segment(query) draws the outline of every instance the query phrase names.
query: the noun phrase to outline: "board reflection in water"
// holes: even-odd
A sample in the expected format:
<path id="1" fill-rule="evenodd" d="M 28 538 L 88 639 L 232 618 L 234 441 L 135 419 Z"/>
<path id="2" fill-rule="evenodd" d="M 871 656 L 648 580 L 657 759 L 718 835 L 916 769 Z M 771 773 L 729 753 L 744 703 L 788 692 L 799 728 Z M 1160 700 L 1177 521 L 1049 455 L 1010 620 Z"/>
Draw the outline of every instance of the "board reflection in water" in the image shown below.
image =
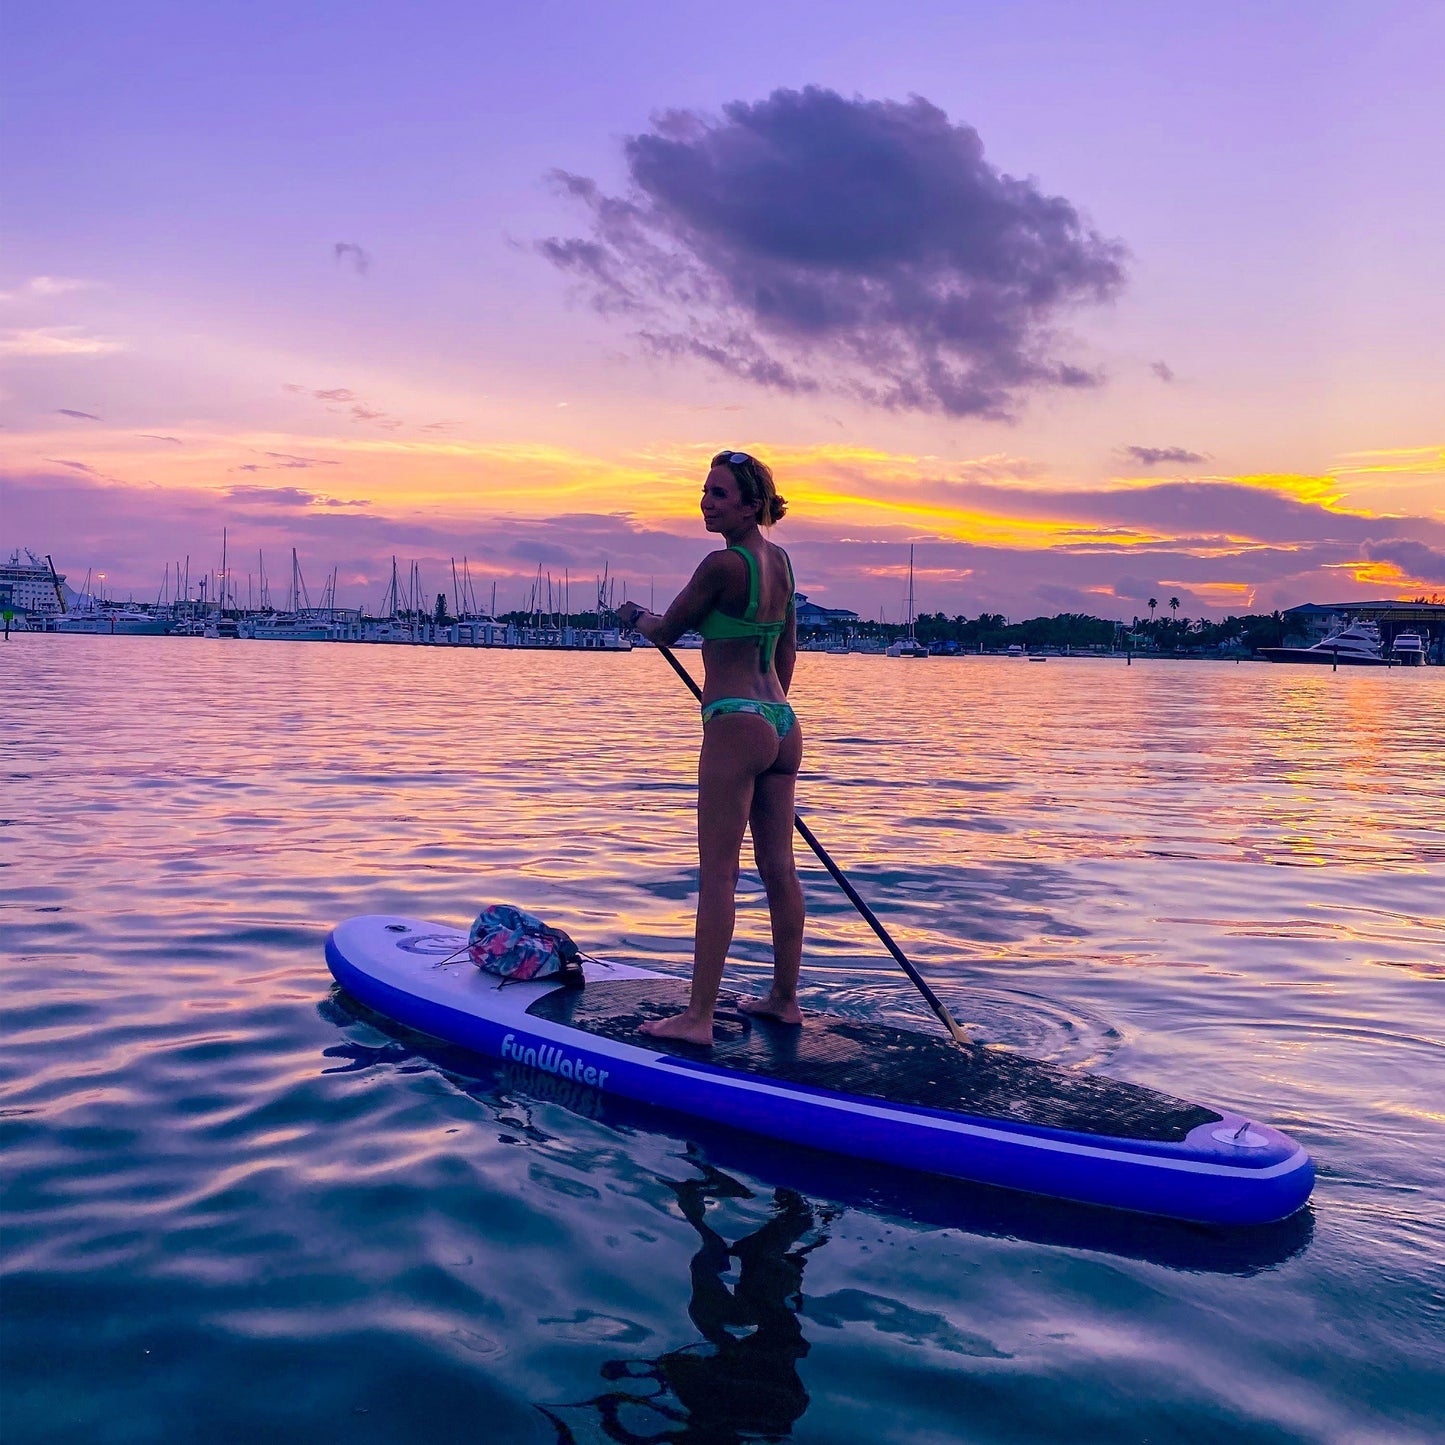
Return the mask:
<path id="1" fill-rule="evenodd" d="M 810 1399 L 796 1368 L 809 1349 L 800 1318 L 803 1267 L 809 1254 L 828 1240 L 824 1227 L 837 1215 L 815 1206 L 789 1187 L 774 1190 L 768 1220 L 731 1243 L 707 1221 L 709 1204 L 756 1197 L 745 1185 L 711 1165 L 690 1147 L 686 1156 L 700 1176 L 670 1183 L 684 1218 L 701 1241 L 691 1260 L 689 1317 L 703 1339 L 653 1359 L 618 1359 L 604 1364 L 601 1377 L 615 1386 L 584 1402 L 538 1407 L 557 1426 L 559 1445 L 577 1445 L 601 1432 L 602 1438 L 628 1445 L 662 1441 L 717 1445 L 754 1438 L 783 1439 L 806 1411 Z M 736 1260 L 736 1284 L 727 1282 Z"/>

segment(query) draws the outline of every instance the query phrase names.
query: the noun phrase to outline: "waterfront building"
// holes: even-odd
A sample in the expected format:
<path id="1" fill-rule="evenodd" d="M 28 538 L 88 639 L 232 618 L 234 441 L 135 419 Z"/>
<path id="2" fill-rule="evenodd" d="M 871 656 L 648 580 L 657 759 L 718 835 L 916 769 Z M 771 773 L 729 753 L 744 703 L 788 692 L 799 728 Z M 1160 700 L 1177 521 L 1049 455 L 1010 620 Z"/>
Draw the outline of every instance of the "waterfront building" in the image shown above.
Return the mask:
<path id="1" fill-rule="evenodd" d="M 799 628 L 824 628 L 832 630 L 846 627 L 859 621 L 857 611 L 841 608 L 828 608 L 809 602 L 806 594 L 796 593 L 794 599 L 796 622 Z"/>
<path id="2" fill-rule="evenodd" d="M 1411 631 L 1420 638 L 1427 658 L 1435 663 L 1445 660 L 1445 603 L 1386 599 L 1373 601 L 1326 604 L 1309 603 L 1285 610 L 1285 633 L 1313 642 L 1339 631 L 1353 621 L 1373 624 L 1378 628 L 1384 652 L 1390 654 L 1397 636 Z"/>

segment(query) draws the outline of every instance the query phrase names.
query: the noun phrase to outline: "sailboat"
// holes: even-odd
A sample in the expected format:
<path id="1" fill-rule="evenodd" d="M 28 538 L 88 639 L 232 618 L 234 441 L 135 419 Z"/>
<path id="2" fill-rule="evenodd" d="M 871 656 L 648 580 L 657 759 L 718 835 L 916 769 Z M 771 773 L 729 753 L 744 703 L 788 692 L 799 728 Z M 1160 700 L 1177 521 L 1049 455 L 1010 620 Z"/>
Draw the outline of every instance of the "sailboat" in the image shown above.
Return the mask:
<path id="1" fill-rule="evenodd" d="M 887 649 L 887 655 L 891 657 L 916 658 L 925 658 L 929 655 L 926 647 L 917 641 L 914 634 L 914 548 L 911 543 L 909 562 L 909 584 L 907 600 L 907 622 L 905 636 L 891 644 Z"/>

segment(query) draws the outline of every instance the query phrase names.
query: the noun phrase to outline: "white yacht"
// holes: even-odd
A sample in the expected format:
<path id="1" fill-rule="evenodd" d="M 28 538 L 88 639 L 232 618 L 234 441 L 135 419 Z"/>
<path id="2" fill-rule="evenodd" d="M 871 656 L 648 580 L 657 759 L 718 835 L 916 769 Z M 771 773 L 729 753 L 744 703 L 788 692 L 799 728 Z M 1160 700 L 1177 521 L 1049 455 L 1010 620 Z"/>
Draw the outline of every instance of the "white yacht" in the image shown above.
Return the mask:
<path id="1" fill-rule="evenodd" d="M 162 618 L 139 610 L 107 607 L 67 612 L 54 620 L 53 630 L 60 633 L 103 635 L 164 635 L 170 630 L 169 624 Z"/>
<path id="2" fill-rule="evenodd" d="M 1407 666 L 1423 666 L 1426 661 L 1426 649 L 1421 635 L 1412 629 L 1400 632 L 1395 637 L 1391 651 L 1392 660 L 1398 665 Z"/>
<path id="3" fill-rule="evenodd" d="M 266 617 L 258 617 L 252 621 L 250 636 L 256 640 L 285 641 L 337 641 L 354 640 L 347 624 L 328 617 L 288 614 L 274 614 Z"/>
<path id="4" fill-rule="evenodd" d="M 1279 647 L 1259 649 L 1260 655 L 1272 663 L 1299 663 L 1330 666 L 1387 666 L 1378 628 L 1370 622 L 1354 622 L 1309 647 Z"/>

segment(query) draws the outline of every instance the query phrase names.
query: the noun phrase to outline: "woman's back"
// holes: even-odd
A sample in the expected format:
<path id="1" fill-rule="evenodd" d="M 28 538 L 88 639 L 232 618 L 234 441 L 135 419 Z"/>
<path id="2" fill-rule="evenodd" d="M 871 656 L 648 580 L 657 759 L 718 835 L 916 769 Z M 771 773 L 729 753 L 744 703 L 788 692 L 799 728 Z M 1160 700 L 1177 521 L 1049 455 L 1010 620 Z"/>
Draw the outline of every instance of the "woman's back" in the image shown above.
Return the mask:
<path id="1" fill-rule="evenodd" d="M 774 662 L 778 641 L 787 633 L 793 591 L 791 564 L 782 549 L 758 537 L 751 548 L 735 545 L 717 555 L 721 577 L 717 603 L 701 625 L 707 680 L 705 694 L 708 700 L 720 696 L 740 696 L 781 700 L 785 694 L 777 678 Z"/>

